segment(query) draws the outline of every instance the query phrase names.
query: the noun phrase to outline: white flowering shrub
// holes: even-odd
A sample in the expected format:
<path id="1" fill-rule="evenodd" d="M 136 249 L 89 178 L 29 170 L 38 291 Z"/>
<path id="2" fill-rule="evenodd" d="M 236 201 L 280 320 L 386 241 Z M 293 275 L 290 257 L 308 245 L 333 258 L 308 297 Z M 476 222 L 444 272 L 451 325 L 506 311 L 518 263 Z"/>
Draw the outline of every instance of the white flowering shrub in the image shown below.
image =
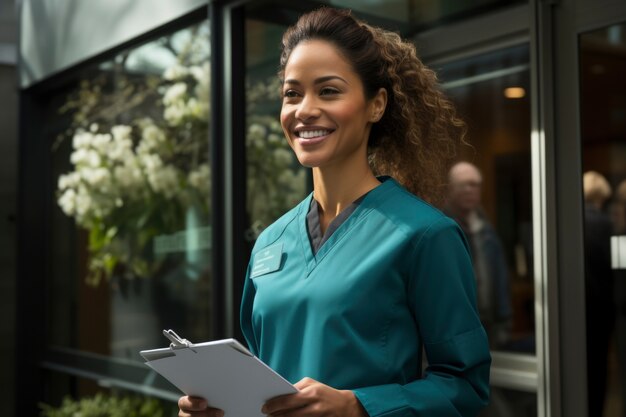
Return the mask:
<path id="1" fill-rule="evenodd" d="M 126 62 L 128 56 L 122 56 L 98 77 L 86 78 L 60 109 L 61 113 L 71 112 L 72 122 L 68 131 L 53 148 L 58 149 L 62 140 L 71 139 L 70 157 L 71 170 L 60 175 L 57 182 L 57 203 L 64 214 L 74 219 L 77 225 L 88 233 L 89 256 L 87 282 L 96 284 L 115 275 L 130 277 L 148 277 L 157 273 L 163 262 L 163 256 L 155 256 L 154 250 L 163 236 L 174 236 L 186 228 L 186 216 L 191 209 L 201 220 L 200 228 L 210 225 L 210 202 L 211 180 L 209 163 L 208 134 L 211 117 L 209 63 L 206 38 L 195 33 L 186 44 L 176 50 L 176 61 L 160 74 L 143 73 L 139 76 L 118 66 L 119 62 Z M 306 175 L 286 142 L 278 120 L 280 86 L 276 77 L 247 87 L 246 142 L 247 174 L 247 209 L 251 226 L 245 236 L 253 241 L 262 230 L 303 198 L 306 190 Z M 174 50 L 171 40 L 164 40 L 165 50 Z"/>
<path id="2" fill-rule="evenodd" d="M 208 161 L 209 97 L 209 79 L 208 57 L 190 53 L 194 49 L 187 47 L 178 57 L 176 65 L 170 66 L 160 77 L 147 75 L 138 78 L 124 72 L 94 80 L 85 80 L 62 108 L 62 112 L 73 111 L 73 122 L 68 135 L 72 138 L 70 159 L 72 170 L 59 176 L 57 184 L 57 202 L 62 211 L 88 232 L 89 268 L 87 282 L 95 284 L 118 273 L 131 277 L 147 277 L 154 273 L 162 263 L 151 251 L 155 236 L 181 231 L 185 226 L 185 215 L 190 206 L 208 223 L 210 216 L 210 169 Z M 193 36 L 190 42 L 207 41 Z"/>
<path id="3" fill-rule="evenodd" d="M 277 107 L 273 115 L 268 109 L 271 105 L 278 106 L 280 102 L 280 84 L 277 77 L 272 77 L 264 82 L 260 82 L 247 88 L 247 122 L 246 145 L 247 169 L 247 210 L 250 216 L 251 225 L 246 237 L 250 240 L 254 240 L 262 230 L 295 205 L 306 195 L 306 170 L 300 165 L 285 138 L 279 120 Z"/>

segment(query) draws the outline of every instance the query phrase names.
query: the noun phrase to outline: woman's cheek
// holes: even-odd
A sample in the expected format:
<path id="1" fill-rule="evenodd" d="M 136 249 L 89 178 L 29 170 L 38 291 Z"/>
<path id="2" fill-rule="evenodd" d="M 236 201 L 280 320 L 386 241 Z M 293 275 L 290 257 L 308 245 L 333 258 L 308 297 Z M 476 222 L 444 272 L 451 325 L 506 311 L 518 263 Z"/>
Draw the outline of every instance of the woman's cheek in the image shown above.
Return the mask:
<path id="1" fill-rule="evenodd" d="M 290 113 L 287 112 L 283 109 L 281 112 L 280 117 L 280 121 L 281 125 L 285 138 L 292 149 L 294 148 L 294 145 L 291 137 L 290 130 L 289 125 L 290 127 L 290 119 L 291 121 Z"/>

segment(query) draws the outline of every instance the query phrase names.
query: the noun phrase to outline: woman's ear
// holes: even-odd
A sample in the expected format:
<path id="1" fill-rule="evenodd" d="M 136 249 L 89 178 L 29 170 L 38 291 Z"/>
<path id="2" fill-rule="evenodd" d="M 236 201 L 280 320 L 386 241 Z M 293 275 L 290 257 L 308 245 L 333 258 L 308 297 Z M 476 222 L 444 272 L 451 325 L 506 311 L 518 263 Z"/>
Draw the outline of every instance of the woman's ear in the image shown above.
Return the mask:
<path id="1" fill-rule="evenodd" d="M 385 111 L 387 103 L 387 92 L 385 88 L 380 88 L 374 97 L 370 101 L 370 122 L 374 123 L 379 121 L 382 117 Z"/>

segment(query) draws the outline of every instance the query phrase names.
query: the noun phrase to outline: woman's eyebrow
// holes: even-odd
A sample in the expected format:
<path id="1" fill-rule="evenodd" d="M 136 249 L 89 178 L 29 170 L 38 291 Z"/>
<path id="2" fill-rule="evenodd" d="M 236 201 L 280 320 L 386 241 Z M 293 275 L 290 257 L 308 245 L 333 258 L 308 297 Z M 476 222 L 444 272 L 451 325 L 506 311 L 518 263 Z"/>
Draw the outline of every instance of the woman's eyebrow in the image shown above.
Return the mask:
<path id="1" fill-rule="evenodd" d="M 326 82 L 332 80 L 336 79 L 341 81 L 345 83 L 345 84 L 349 84 L 344 78 L 334 75 L 328 75 L 330 76 L 326 76 L 320 77 L 314 80 L 314 84 L 318 84 Z M 288 79 L 284 81 L 284 84 L 301 85 L 301 82 L 295 79 Z"/>

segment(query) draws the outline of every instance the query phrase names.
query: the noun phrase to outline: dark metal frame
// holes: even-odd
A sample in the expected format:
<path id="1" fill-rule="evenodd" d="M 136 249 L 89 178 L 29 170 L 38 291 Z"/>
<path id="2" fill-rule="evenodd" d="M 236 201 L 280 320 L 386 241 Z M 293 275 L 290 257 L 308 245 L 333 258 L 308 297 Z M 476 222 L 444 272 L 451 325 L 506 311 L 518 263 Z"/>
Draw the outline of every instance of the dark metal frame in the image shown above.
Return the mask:
<path id="1" fill-rule="evenodd" d="M 30 120 L 41 120 L 41 113 L 32 94 L 22 92 L 19 99 L 20 123 L 18 201 L 17 252 L 16 315 L 17 319 L 15 340 L 7 342 L 14 344 L 16 361 L 15 409 L 22 415 L 38 415 L 37 402 L 32 400 L 42 398 L 42 371 L 39 365 L 43 349 L 42 342 L 46 336 L 45 327 L 41 322 L 45 315 L 45 273 L 47 265 L 45 239 L 33 239 L 34 236 L 46 236 L 48 231 L 45 213 L 41 209 L 47 203 L 45 184 L 39 179 L 44 177 L 49 165 L 46 153 L 35 141 L 42 127 Z"/>
<path id="2" fill-rule="evenodd" d="M 532 0 L 533 65 L 537 98 L 534 108 L 535 122 L 534 126 L 545 163 L 543 167 L 545 206 L 545 258 L 544 272 L 548 278 L 544 283 L 543 292 L 544 350 L 542 361 L 544 396 L 540 401 L 539 416 L 587 417 L 587 395 L 585 305 L 584 242 L 582 182 L 582 158 L 580 113 L 579 36 L 585 32 L 626 21 L 626 2 L 613 0 L 582 0 L 578 1 Z"/>

